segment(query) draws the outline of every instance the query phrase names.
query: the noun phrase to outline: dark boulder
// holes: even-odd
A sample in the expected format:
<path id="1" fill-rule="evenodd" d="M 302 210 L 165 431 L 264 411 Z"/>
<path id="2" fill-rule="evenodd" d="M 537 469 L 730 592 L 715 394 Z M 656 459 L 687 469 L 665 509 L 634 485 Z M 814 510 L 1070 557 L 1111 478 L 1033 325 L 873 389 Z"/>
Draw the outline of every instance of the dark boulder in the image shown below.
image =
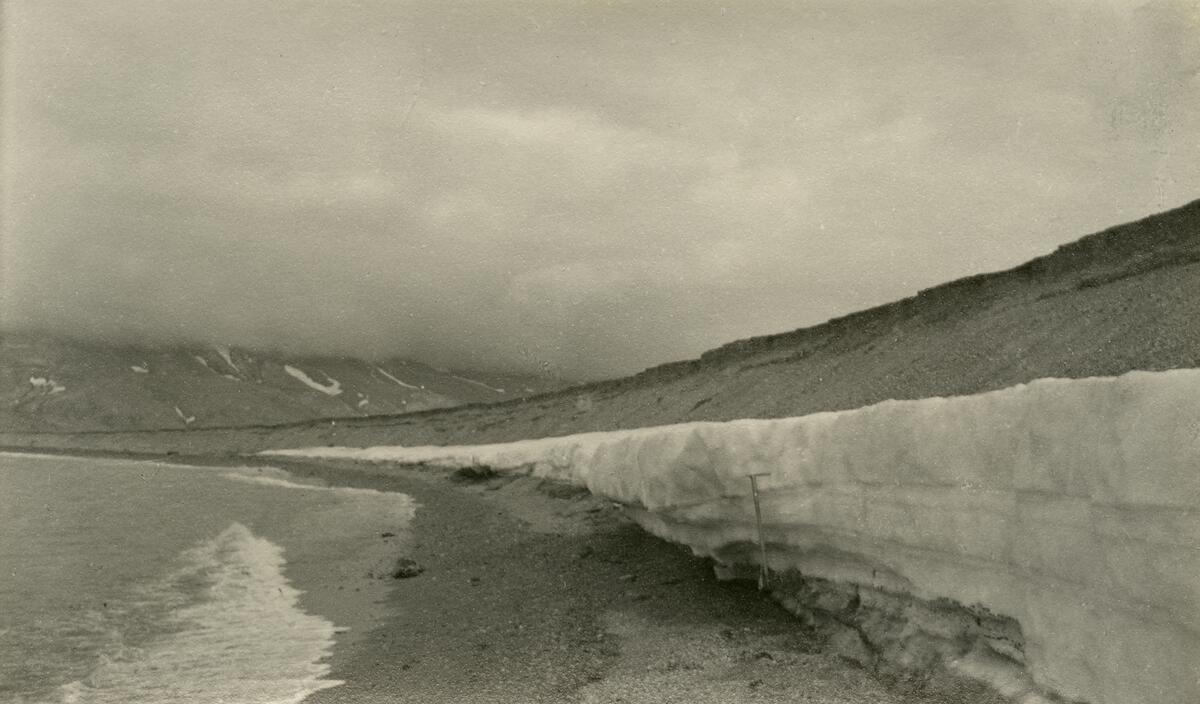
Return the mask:
<path id="1" fill-rule="evenodd" d="M 392 577 L 396 579 L 405 579 L 415 577 L 423 573 L 425 568 L 415 561 L 408 558 L 400 558 L 397 562 L 392 572 Z"/>

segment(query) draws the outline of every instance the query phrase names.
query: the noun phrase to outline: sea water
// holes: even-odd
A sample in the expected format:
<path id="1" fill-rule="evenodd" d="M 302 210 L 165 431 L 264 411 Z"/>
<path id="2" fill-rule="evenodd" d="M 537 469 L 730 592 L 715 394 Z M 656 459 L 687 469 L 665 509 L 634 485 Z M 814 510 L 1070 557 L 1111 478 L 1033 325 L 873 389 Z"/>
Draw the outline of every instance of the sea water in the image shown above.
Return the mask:
<path id="1" fill-rule="evenodd" d="M 403 534 L 413 515 L 413 501 L 403 494 L 319 486 L 303 482 L 279 470 L 188 467 L 121 460 L 0 454 L 0 702 L 222 702 L 244 704 L 300 701 L 309 693 L 340 684 L 329 676 L 328 659 L 340 625 L 306 607 L 293 572 L 313 575 L 338 562 L 329 556 L 350 554 L 383 532 Z"/>

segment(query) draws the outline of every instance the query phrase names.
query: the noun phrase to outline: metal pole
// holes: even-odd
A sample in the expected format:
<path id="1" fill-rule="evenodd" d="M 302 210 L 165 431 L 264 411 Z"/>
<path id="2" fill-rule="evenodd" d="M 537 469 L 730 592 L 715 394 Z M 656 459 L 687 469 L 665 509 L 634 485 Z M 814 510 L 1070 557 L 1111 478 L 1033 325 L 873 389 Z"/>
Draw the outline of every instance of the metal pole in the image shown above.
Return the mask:
<path id="1" fill-rule="evenodd" d="M 766 547 L 762 525 L 762 518 L 757 481 L 758 476 L 769 476 L 770 473 L 760 473 L 748 475 L 751 485 L 755 512 L 758 540 L 760 551 L 760 568 L 758 586 L 760 590 L 764 590 L 769 579 L 769 570 Z"/>

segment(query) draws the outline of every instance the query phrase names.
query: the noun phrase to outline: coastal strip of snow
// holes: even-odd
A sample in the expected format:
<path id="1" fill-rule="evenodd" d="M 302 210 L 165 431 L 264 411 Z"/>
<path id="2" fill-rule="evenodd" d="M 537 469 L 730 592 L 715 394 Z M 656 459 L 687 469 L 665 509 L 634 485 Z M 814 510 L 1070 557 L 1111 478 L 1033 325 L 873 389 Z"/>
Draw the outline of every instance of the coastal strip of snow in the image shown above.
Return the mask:
<path id="1" fill-rule="evenodd" d="M 421 388 L 419 387 L 402 381 L 385 370 L 381 367 L 377 366 L 376 369 L 378 372 L 398 385 L 405 388 L 415 389 Z"/>
<path id="2" fill-rule="evenodd" d="M 326 375 L 327 383 L 323 384 L 315 380 L 302 370 L 290 365 L 284 365 L 284 371 L 311 388 L 321 392 L 330 396 L 336 396 L 342 393 L 341 385 L 339 381 Z"/>
<path id="3" fill-rule="evenodd" d="M 505 389 L 493 387 L 485 383 L 455 374 L 449 374 L 454 378 L 479 386 L 494 392 L 504 394 Z"/>
<path id="4" fill-rule="evenodd" d="M 754 510 L 747 475 L 760 473 L 763 525 L 772 570 L 797 569 L 806 575 L 929 600 L 945 598 L 1016 620 L 1023 638 L 1022 652 L 1014 653 L 1038 685 L 1061 696 L 1101 704 L 1193 704 L 1200 701 L 1200 370 L 1176 370 L 1077 380 L 1047 379 L 973 396 L 885 402 L 864 408 L 792 418 L 685 424 L 474 446 L 283 449 L 272 454 L 426 463 L 457 467 L 479 464 L 570 481 L 627 505 L 645 529 L 726 564 L 757 562 Z"/>

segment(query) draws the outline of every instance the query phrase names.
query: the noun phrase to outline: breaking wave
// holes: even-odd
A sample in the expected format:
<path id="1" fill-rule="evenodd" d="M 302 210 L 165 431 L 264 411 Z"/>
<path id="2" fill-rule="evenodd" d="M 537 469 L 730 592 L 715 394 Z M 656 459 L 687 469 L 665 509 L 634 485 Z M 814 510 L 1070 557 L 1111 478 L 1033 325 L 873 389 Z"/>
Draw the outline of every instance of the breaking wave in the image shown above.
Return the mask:
<path id="1" fill-rule="evenodd" d="M 285 562 L 282 548 L 256 535 L 236 521 L 214 538 L 182 553 L 180 568 L 161 581 L 140 591 L 134 607 L 147 614 L 155 614 L 154 636 L 139 640 L 137 647 L 117 646 L 108 649 L 87 677 L 60 687 L 61 703 L 164 704 L 168 702 L 263 704 L 297 703 L 310 693 L 342 684 L 326 677 L 330 666 L 324 662 L 331 651 L 337 629 L 333 623 L 299 609 L 300 591 L 291 586 L 283 572 Z"/>

